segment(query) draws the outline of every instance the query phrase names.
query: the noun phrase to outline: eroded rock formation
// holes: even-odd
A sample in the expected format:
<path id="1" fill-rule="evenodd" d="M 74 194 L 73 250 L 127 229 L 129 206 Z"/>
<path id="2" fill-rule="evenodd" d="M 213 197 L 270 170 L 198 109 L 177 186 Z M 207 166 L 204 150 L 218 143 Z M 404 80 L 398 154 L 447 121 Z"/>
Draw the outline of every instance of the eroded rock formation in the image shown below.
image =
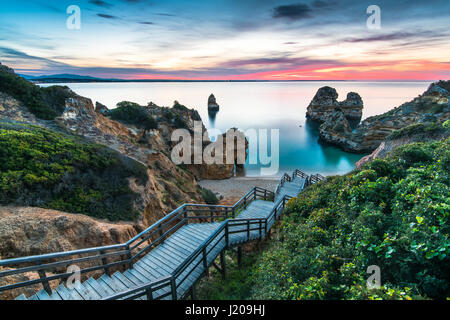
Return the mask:
<path id="1" fill-rule="evenodd" d="M 307 109 L 307 113 L 306 114 L 308 119 L 322 123 L 326 121 L 336 108 L 339 108 L 345 117 L 352 123 L 357 124 L 361 120 L 363 107 L 363 102 L 359 94 L 352 92 L 348 93 L 346 100 L 341 102 L 337 101 L 338 95 L 335 89 L 328 86 L 326 86 L 319 89 Z"/>
<path id="2" fill-rule="evenodd" d="M 215 112 L 219 111 L 219 106 L 216 101 L 214 94 L 211 94 L 208 99 L 208 110 L 211 111 L 215 111 Z"/>
<path id="3" fill-rule="evenodd" d="M 352 131 L 341 117 L 336 116 L 328 118 L 320 127 L 320 139 L 328 143 L 336 145 L 349 152 L 362 153 L 371 152 L 375 150 L 393 131 L 401 129 L 413 124 L 420 123 L 441 123 L 450 118 L 450 81 L 440 81 L 430 85 L 427 91 L 415 99 L 385 113 L 380 115 L 368 118 L 361 123 L 356 129 Z"/>

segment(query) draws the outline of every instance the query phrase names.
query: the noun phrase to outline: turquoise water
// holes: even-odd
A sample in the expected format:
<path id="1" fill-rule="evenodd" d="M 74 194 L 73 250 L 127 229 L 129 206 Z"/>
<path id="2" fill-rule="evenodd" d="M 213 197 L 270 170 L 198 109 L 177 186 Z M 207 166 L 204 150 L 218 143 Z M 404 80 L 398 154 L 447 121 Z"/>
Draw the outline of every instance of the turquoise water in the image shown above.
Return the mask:
<path id="1" fill-rule="evenodd" d="M 341 174 L 351 171 L 356 163 L 363 155 L 350 154 L 331 146 L 325 146 L 318 143 L 317 128 L 306 123 L 305 115 L 307 106 L 319 88 L 326 85 L 336 88 L 339 95 L 338 100 L 344 100 L 348 92 L 354 91 L 360 94 L 364 102 L 363 118 L 383 113 L 412 99 L 426 90 L 430 82 L 230 82 L 207 82 L 185 83 L 172 82 L 170 83 L 73 83 L 65 84 L 79 94 L 100 102 L 112 108 L 120 101 L 127 100 L 145 104 L 151 101 L 161 106 L 172 106 L 175 99 L 188 107 L 197 109 L 208 129 L 216 128 L 225 132 L 228 128 L 235 127 L 243 130 L 252 129 L 279 129 L 279 169 L 276 175 L 298 168 L 308 173 L 320 173 L 324 175 Z M 215 117 L 209 117 L 207 109 L 207 99 L 212 92 L 221 108 Z M 259 176 L 261 164 L 252 165 L 246 164 L 244 175 Z"/>

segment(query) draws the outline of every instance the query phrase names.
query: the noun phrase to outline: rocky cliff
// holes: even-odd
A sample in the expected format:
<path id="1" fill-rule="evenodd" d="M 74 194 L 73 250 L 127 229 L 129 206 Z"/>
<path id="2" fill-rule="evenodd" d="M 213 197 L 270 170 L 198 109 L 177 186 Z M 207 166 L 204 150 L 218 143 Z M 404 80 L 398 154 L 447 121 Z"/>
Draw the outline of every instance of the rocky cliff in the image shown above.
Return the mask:
<path id="1" fill-rule="evenodd" d="M 147 169 L 143 173 L 146 178 L 130 176 L 127 180 L 127 186 L 135 195 L 133 206 L 139 213 L 139 219 L 133 223 L 134 228 L 143 228 L 155 222 L 180 205 L 187 202 L 203 203 L 201 189 L 195 180 L 204 176 L 210 179 L 231 177 L 234 171 L 224 165 L 205 167 L 194 174 L 185 168 L 176 165 L 171 161 L 170 152 L 173 145 L 171 134 L 176 128 L 183 128 L 193 132 L 194 121 L 202 121 L 196 110 L 187 108 L 175 101 L 173 108 L 160 107 L 150 103 L 142 108 L 157 121 L 157 128 L 149 130 L 131 124 L 113 120 L 109 117 L 110 111 L 106 106 L 98 104 L 95 109 L 91 100 L 76 94 L 66 87 L 56 87 L 42 95 L 42 101 L 53 113 L 46 113 L 44 118 L 41 113 L 32 112 L 28 104 L 17 97 L 23 97 L 15 91 L 12 84 L 25 85 L 27 91 L 41 94 L 40 89 L 14 74 L 13 70 L 3 66 L 0 71 L 2 79 L 0 94 L 0 122 L 18 124 L 23 123 L 32 124 L 50 131 L 38 132 L 43 137 L 52 132 L 69 137 L 70 142 L 96 144 L 102 145 L 119 152 L 126 159 L 139 163 Z M 39 246 L 33 252 L 37 254 L 66 248 L 56 245 L 51 247 Z M 5 258 L 29 253 L 14 249 L 5 256 L 5 252 L 0 252 Z M 95 197 L 102 196 L 87 189 L 81 193 L 91 192 L 93 198 L 86 198 L 87 204 L 90 200 L 95 208 Z M 0 227 L 8 227 L 11 219 L 4 216 L 0 218 Z M 22 228 L 31 228 L 31 221 L 24 218 Z M 100 237 L 97 243 L 85 243 L 86 246 L 105 244 Z M 132 234 L 125 232 L 120 240 L 124 240 Z M 86 233 L 90 233 L 90 227 L 84 225 Z M 53 97 L 58 103 L 53 105 Z M 31 214 L 30 210 L 22 215 Z M 34 130 L 27 126 L 25 130 Z M 95 231 L 92 236 L 97 239 Z M 67 194 L 69 201 L 72 196 Z M 50 208 L 56 203 L 50 203 Z M 67 243 L 73 240 L 67 238 Z M 35 179 L 31 175 L 28 179 Z M 11 82 L 6 83 L 5 79 Z"/>
<path id="2" fill-rule="evenodd" d="M 413 100 L 383 114 L 368 118 L 361 123 L 356 129 L 352 130 L 347 120 L 343 111 L 338 109 L 328 114 L 332 115 L 320 126 L 320 139 L 328 143 L 336 145 L 349 152 L 362 153 L 371 152 L 375 150 L 389 135 L 395 131 L 417 123 L 435 123 L 440 124 L 450 118 L 450 106 L 449 102 L 450 94 L 450 81 L 440 81 L 430 85 L 427 91 Z"/>
<path id="3" fill-rule="evenodd" d="M 328 120 L 329 117 L 335 109 L 340 109 L 347 120 L 356 125 L 361 120 L 363 107 L 363 102 L 359 94 L 352 92 L 348 93 L 346 100 L 341 102 L 337 101 L 338 95 L 335 89 L 327 86 L 326 86 L 319 89 L 307 109 L 306 115 L 308 119 L 322 123 Z"/>

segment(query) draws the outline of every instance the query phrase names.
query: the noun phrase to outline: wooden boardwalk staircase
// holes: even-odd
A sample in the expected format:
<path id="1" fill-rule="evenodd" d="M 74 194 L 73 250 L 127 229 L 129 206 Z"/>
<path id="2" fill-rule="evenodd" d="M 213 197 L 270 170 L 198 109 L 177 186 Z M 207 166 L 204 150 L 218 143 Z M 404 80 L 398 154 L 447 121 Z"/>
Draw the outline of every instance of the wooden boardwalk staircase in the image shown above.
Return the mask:
<path id="1" fill-rule="evenodd" d="M 27 298 L 24 294 L 19 295 L 15 300 L 70 300 L 163 299 L 182 299 L 193 293 L 197 281 L 213 266 L 225 274 L 224 251 L 250 241 L 264 239 L 282 213 L 288 200 L 296 196 L 307 186 L 323 179 L 320 175 L 309 176 L 297 169 L 291 176 L 285 173 L 274 192 L 256 187 L 251 190 L 233 206 L 193 204 L 184 204 L 127 242 L 123 244 L 5 260 L 0 260 L 0 278 L 15 276 L 36 271 L 40 278 L 10 284 L 0 287 L 0 292 L 41 285 L 43 289 Z M 80 281 L 66 281 L 79 274 Z M 220 268 L 214 261 L 220 256 Z"/>

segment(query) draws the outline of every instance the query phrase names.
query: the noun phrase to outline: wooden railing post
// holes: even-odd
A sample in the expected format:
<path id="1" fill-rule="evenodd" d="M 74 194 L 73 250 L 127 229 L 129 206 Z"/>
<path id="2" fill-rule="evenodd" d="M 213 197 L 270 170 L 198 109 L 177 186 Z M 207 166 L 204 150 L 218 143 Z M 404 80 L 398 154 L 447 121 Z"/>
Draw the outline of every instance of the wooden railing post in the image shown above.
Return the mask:
<path id="1" fill-rule="evenodd" d="M 49 283 L 48 280 L 44 280 L 42 283 L 44 289 L 50 296 L 52 293 L 52 291 Z M 47 279 L 45 270 L 41 269 L 39 271 L 38 269 L 38 274 L 40 278 L 41 279 Z M 40 261 L 36 264 L 40 265 L 43 263 Z"/>
<path id="2" fill-rule="evenodd" d="M 209 275 L 209 271 L 207 262 L 207 258 L 206 247 L 204 247 L 202 251 L 203 255 L 202 260 L 203 258 L 203 266 L 205 270 L 205 274 L 208 276 Z"/>
<path id="3" fill-rule="evenodd" d="M 107 259 L 108 258 L 104 257 L 100 260 L 102 261 L 102 265 L 106 265 L 108 264 Z M 109 271 L 109 267 L 105 267 L 104 269 L 105 273 L 109 276 L 110 275 Z M 101 252 L 100 250 L 100 254 L 103 255 L 106 253 L 106 252 L 102 250 Z"/>
<path id="4" fill-rule="evenodd" d="M 258 227 L 259 231 L 259 239 L 261 242 L 262 238 L 262 221 L 260 218 L 259 223 L 259 229 Z"/>
<path id="5" fill-rule="evenodd" d="M 130 247 L 128 244 L 126 248 L 127 252 L 127 256 L 129 268 L 132 269 L 133 267 L 133 263 L 131 253 Z"/>
<path id="6" fill-rule="evenodd" d="M 158 228 L 161 241 L 162 244 L 164 241 L 163 233 L 162 224 L 159 224 Z"/>
<path id="7" fill-rule="evenodd" d="M 240 244 L 237 249 L 237 257 L 238 267 L 241 268 L 242 264 L 242 247 Z"/>
<path id="8" fill-rule="evenodd" d="M 177 300 L 177 293 L 176 280 L 172 275 L 171 282 L 171 290 L 172 298 L 173 300 Z"/>
<path id="9" fill-rule="evenodd" d="M 225 237 L 226 245 L 226 249 L 229 249 L 229 234 L 228 223 L 227 221 L 225 228 Z"/>
<path id="10" fill-rule="evenodd" d="M 147 300 L 153 300 L 153 291 L 151 285 L 150 287 L 146 289 L 146 294 Z"/>
<path id="11" fill-rule="evenodd" d="M 250 239 L 250 220 L 247 220 L 247 232 L 248 242 Z"/>

